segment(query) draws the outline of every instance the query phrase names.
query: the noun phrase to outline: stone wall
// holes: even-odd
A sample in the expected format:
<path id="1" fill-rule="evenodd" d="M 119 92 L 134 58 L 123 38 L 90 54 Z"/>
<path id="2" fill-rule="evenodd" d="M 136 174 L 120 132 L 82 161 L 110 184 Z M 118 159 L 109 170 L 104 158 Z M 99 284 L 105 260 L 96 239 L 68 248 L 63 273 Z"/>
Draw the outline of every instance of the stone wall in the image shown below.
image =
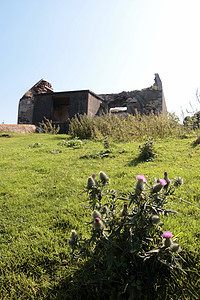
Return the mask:
<path id="1" fill-rule="evenodd" d="M 107 103 L 109 108 L 120 107 L 127 107 L 127 113 L 131 114 L 135 114 L 136 111 L 142 114 L 149 114 L 152 112 L 156 114 L 164 113 L 165 115 L 167 112 L 167 110 L 164 96 L 162 87 L 162 83 L 158 74 L 155 74 L 155 77 L 153 86 L 140 90 L 136 90 L 128 92 L 124 91 L 120 93 L 110 94 L 99 94 Z"/>
<path id="2" fill-rule="evenodd" d="M 0 132 L 6 132 L 23 133 L 35 133 L 40 132 L 38 128 L 34 125 L 23 124 L 21 125 L 16 125 L 10 124 L 12 125 L 6 124 L 0 124 Z"/>
<path id="3" fill-rule="evenodd" d="M 18 115 L 18 124 L 34 124 L 34 113 L 37 106 L 36 96 L 40 95 L 41 94 L 45 94 L 53 91 L 52 85 L 48 82 L 42 79 L 36 83 L 33 87 L 26 92 L 20 100 L 19 102 Z M 40 107 L 39 110 L 40 112 Z"/>

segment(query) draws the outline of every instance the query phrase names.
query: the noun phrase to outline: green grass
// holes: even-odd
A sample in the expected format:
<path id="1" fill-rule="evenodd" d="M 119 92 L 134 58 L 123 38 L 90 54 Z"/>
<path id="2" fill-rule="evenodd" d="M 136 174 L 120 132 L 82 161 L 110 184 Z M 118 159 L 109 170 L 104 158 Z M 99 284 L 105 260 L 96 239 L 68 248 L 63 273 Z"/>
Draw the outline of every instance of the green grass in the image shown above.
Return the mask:
<path id="1" fill-rule="evenodd" d="M 74 270 L 63 265 L 61 260 L 70 258 L 70 251 L 67 241 L 71 229 L 76 229 L 80 235 L 87 235 L 90 230 L 86 223 L 89 219 L 88 212 L 80 204 L 85 202 L 86 196 L 85 189 L 88 176 L 103 171 L 108 174 L 111 180 L 110 188 L 120 189 L 125 193 L 133 192 L 137 174 L 144 174 L 149 183 L 154 183 L 154 177 L 163 177 L 163 172 L 167 171 L 171 179 L 180 176 L 184 178 L 184 185 L 178 189 L 178 196 L 194 204 L 180 203 L 179 199 L 172 199 L 168 206 L 180 213 L 163 219 L 165 223 L 164 229 L 172 231 L 174 235 L 178 235 L 178 240 L 183 250 L 198 255 L 200 247 L 199 239 L 200 233 L 200 146 L 193 147 L 192 143 L 196 137 L 191 137 L 183 139 L 172 138 L 156 140 L 155 147 L 158 154 L 157 158 L 151 162 L 139 162 L 137 158 L 139 154 L 138 147 L 141 142 L 137 141 L 123 143 L 111 142 L 112 153 L 110 158 L 96 159 L 80 159 L 81 156 L 93 154 L 105 149 L 102 142 L 85 140 L 82 147 L 78 149 L 58 146 L 59 142 L 67 137 L 63 135 L 33 134 L 28 135 L 16 134 L 10 134 L 11 137 L 0 137 L 0 160 L 1 174 L 0 197 L 0 252 L 1 256 L 0 265 L 0 299 L 68 299 L 63 288 L 63 294 L 57 298 L 57 290 L 64 282 L 69 283 Z M 199 262 L 196 266 L 193 259 L 194 269 L 199 268 Z"/>

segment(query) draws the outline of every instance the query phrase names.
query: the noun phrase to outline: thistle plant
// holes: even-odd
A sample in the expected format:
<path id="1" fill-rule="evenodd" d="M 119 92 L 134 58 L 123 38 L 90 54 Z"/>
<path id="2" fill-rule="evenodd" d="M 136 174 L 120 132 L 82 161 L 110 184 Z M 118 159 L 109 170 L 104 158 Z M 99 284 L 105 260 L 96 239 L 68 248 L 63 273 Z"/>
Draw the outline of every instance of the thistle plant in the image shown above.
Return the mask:
<path id="1" fill-rule="evenodd" d="M 139 145 L 139 149 L 140 153 L 139 155 L 139 159 L 143 161 L 153 161 L 154 159 L 157 155 L 156 151 L 155 153 L 154 144 L 154 140 L 153 138 L 149 138 L 143 145 Z"/>
<path id="2" fill-rule="evenodd" d="M 100 171 L 99 176 L 99 180 L 96 179 L 96 174 L 92 174 L 92 176 L 88 177 L 87 181 L 87 185 L 86 187 L 88 195 L 89 195 L 90 203 L 92 206 L 93 210 L 96 208 L 98 208 L 102 205 L 100 205 L 102 197 L 102 191 L 105 186 L 109 184 L 109 177 L 102 171 Z"/>
<path id="3" fill-rule="evenodd" d="M 89 205 L 84 205 L 86 208 L 91 210 L 91 218 L 87 225 L 91 227 L 91 234 L 89 238 L 85 239 L 78 239 L 69 245 L 73 248 L 73 259 L 85 259 L 86 262 L 76 275 L 74 279 L 82 290 L 86 289 L 85 295 L 92 291 L 92 297 L 99 297 L 99 299 L 107 299 L 111 294 L 114 300 L 120 297 L 137 299 L 155 299 L 158 291 L 158 286 L 164 286 L 165 280 L 170 277 L 171 272 L 179 273 L 184 272 L 181 267 L 181 257 L 179 253 L 181 249 L 178 243 L 173 240 L 173 234 L 169 231 L 163 232 L 163 215 L 169 215 L 169 213 L 178 213 L 175 211 L 165 208 L 165 204 L 171 199 L 170 196 L 175 194 L 175 189 L 179 186 L 177 182 L 182 183 L 182 179 L 179 178 L 168 182 L 168 174 L 164 173 L 164 178 L 159 179 L 153 187 L 148 183 L 144 175 L 136 175 L 135 189 L 126 197 L 121 196 L 116 190 L 110 190 L 106 189 L 109 182 L 109 176 L 101 170 L 98 181 L 95 174 L 89 177 L 87 181 L 87 200 Z M 168 183 L 168 188 L 163 189 Z M 71 235 L 70 241 L 74 241 Z"/>

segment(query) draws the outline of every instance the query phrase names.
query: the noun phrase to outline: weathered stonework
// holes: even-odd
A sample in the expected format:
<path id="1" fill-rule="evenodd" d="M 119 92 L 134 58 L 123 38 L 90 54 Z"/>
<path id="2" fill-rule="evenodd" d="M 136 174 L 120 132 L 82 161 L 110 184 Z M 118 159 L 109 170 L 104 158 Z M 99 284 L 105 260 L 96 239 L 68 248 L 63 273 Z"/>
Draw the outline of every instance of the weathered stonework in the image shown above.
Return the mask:
<path id="1" fill-rule="evenodd" d="M 97 95 L 89 90 L 72 91 L 62 92 L 53 92 L 53 89 L 50 83 L 42 79 L 31 88 L 20 100 L 18 114 L 18 124 L 33 124 L 38 126 L 40 122 L 46 118 L 53 121 L 53 124 L 58 124 L 61 128 L 60 133 L 65 133 L 68 131 L 69 119 L 73 118 L 76 114 L 86 114 L 91 117 L 98 115 L 102 115 L 102 113 L 109 113 L 111 108 L 118 107 L 126 108 L 126 112 L 123 113 L 135 114 L 136 111 L 142 114 L 149 114 L 152 112 L 156 114 L 165 113 L 167 112 L 161 81 L 158 74 L 155 74 L 155 82 L 153 86 L 145 89 L 128 92 L 124 92 L 116 94 L 107 94 Z"/>
<path id="2" fill-rule="evenodd" d="M 18 124 L 34 124 L 33 121 L 33 117 L 35 102 L 36 102 L 35 99 L 39 94 L 45 94 L 49 92 L 53 92 L 53 89 L 50 83 L 42 79 L 34 85 L 30 90 L 26 92 L 20 100 L 19 104 L 18 117 Z"/>
<path id="3" fill-rule="evenodd" d="M 108 103 L 109 108 L 120 107 L 127 107 L 127 113 L 131 114 L 135 114 L 136 110 L 139 113 L 148 115 L 152 112 L 156 114 L 160 114 L 161 113 L 166 114 L 167 110 L 164 96 L 162 87 L 162 83 L 158 74 L 155 74 L 155 81 L 153 86 L 140 90 L 136 90 L 128 92 L 123 91 L 123 92 L 116 94 L 103 94 L 99 95 Z"/>
<path id="4" fill-rule="evenodd" d="M 36 133 L 41 132 L 38 130 L 40 129 L 35 126 L 36 125 L 24 124 L 16 125 L 0 124 L 0 132 L 6 132 L 23 133 Z"/>

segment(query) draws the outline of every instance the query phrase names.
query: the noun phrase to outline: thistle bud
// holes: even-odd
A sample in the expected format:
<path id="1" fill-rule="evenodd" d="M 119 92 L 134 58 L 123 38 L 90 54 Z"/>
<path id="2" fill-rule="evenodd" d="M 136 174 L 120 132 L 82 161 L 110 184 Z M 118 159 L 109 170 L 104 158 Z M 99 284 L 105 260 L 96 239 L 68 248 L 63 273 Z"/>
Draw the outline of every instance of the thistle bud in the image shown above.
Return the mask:
<path id="1" fill-rule="evenodd" d="M 171 181 L 168 177 L 168 173 L 166 172 L 164 172 L 164 178 L 167 183 L 164 187 L 165 191 L 166 190 L 170 187 L 171 183 Z"/>
<path id="2" fill-rule="evenodd" d="M 95 210 L 92 212 L 92 216 L 94 220 L 97 218 L 101 218 L 101 215 L 99 211 Z"/>
<path id="3" fill-rule="evenodd" d="M 183 183 L 183 179 L 180 177 L 176 177 L 178 178 L 175 178 L 174 182 L 174 186 L 177 187 L 182 185 Z"/>
<path id="4" fill-rule="evenodd" d="M 172 243 L 170 247 L 170 248 L 172 251 L 173 252 L 178 252 L 180 249 L 180 245 L 177 243 Z"/>
<path id="5" fill-rule="evenodd" d="M 166 183 L 165 179 L 160 179 L 159 183 L 157 183 L 153 186 L 151 191 L 152 193 L 156 193 L 160 192 L 165 185 L 167 185 L 167 181 Z"/>
<path id="6" fill-rule="evenodd" d="M 93 225 L 95 230 L 98 231 L 103 231 L 104 227 L 104 226 L 101 220 L 99 220 L 101 219 L 97 217 L 94 221 Z"/>
<path id="7" fill-rule="evenodd" d="M 151 218 L 152 224 L 156 225 L 156 224 L 160 223 L 160 219 L 158 215 L 153 215 Z"/>
<path id="8" fill-rule="evenodd" d="M 87 188 L 88 190 L 94 187 L 95 186 L 95 182 L 93 178 L 91 177 L 89 177 L 87 183 Z"/>
<path id="9" fill-rule="evenodd" d="M 97 201 L 95 207 L 98 209 L 100 209 L 100 206 L 98 202 Z"/>
<path id="10" fill-rule="evenodd" d="M 69 245 L 73 248 L 76 246 L 78 238 L 78 235 L 75 230 L 71 230 L 71 236 L 69 240 Z"/>
<path id="11" fill-rule="evenodd" d="M 106 174 L 102 171 L 100 171 L 99 176 L 99 177 L 103 184 L 110 182 L 109 181 L 109 177 L 106 175 L 108 174 Z"/>
<path id="12" fill-rule="evenodd" d="M 75 240 L 76 239 L 78 238 L 78 235 L 76 231 L 75 230 L 71 230 L 71 238 Z"/>
<path id="13" fill-rule="evenodd" d="M 96 186 L 98 186 L 98 181 L 96 179 L 96 174 L 92 174 L 92 177 L 94 181 Z"/>

